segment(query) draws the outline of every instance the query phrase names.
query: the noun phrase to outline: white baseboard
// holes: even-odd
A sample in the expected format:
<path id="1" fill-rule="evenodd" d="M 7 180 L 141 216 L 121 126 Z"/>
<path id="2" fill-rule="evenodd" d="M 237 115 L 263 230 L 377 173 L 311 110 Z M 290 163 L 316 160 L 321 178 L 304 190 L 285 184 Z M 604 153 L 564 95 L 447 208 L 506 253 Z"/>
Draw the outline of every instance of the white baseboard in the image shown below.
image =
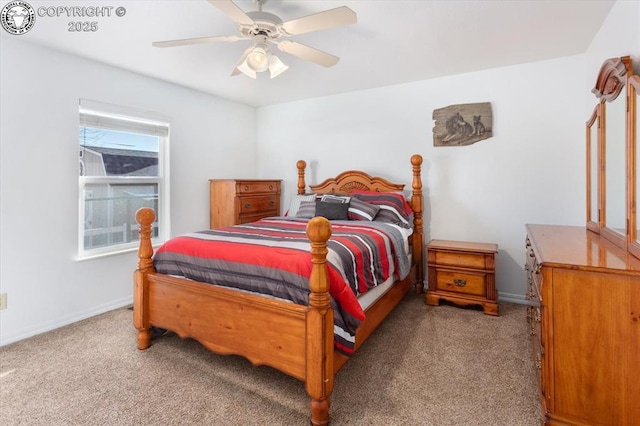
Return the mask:
<path id="1" fill-rule="evenodd" d="M 500 301 L 513 303 L 520 304 L 524 304 L 528 306 L 529 302 L 525 295 L 519 294 L 515 294 L 509 293 L 499 292 L 498 296 L 498 300 Z"/>
<path id="2" fill-rule="evenodd" d="M 106 312 L 127 306 L 133 304 L 133 297 L 130 296 L 125 298 L 117 300 L 101 305 L 92 308 L 86 311 L 73 314 L 53 322 L 45 323 L 19 331 L 15 334 L 7 337 L 3 336 L 0 337 L 0 346 L 4 346 L 40 334 L 80 321 Z"/>

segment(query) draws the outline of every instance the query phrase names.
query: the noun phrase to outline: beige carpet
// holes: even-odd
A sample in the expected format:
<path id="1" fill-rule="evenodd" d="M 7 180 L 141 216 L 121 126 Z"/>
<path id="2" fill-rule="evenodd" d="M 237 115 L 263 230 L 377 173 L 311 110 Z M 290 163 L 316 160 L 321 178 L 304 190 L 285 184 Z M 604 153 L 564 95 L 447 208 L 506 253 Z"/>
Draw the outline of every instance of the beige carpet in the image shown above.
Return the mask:
<path id="1" fill-rule="evenodd" d="M 161 338 L 147 351 L 137 351 L 131 310 L 120 309 L 45 334 L 0 348 L 0 424 L 7 425 L 304 425 L 308 422 L 308 400 L 302 383 L 268 367 L 255 367 L 241 357 L 214 355 L 192 340 L 183 340 L 172 334 Z M 485 316 L 480 311 L 449 306 L 427 307 L 420 296 L 409 295 L 337 375 L 332 399 L 331 416 L 333 425 L 540 425 L 542 420 L 536 393 L 535 374 L 527 330 L 526 306 L 500 303 L 501 317 Z"/>

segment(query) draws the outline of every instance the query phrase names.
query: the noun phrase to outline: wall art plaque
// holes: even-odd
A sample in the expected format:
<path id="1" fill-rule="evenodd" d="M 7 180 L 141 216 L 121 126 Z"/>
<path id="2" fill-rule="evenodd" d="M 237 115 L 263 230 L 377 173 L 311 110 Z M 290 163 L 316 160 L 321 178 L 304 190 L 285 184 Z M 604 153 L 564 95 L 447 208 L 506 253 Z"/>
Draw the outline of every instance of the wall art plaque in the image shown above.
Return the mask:
<path id="1" fill-rule="evenodd" d="M 434 146 L 461 146 L 473 144 L 479 141 L 492 137 L 493 133 L 491 102 L 453 105 L 433 110 L 432 118 L 436 121 L 433 130 L 433 134 Z"/>

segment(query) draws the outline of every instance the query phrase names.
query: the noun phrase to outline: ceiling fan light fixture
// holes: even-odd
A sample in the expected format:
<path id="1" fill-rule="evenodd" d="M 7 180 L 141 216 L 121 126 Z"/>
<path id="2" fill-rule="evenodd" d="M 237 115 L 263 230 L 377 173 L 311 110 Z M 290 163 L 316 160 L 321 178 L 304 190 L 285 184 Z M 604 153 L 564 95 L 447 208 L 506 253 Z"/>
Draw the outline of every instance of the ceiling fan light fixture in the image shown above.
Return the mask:
<path id="1" fill-rule="evenodd" d="M 257 75 L 255 71 L 249 66 L 246 59 L 241 63 L 241 64 L 237 66 L 237 69 L 247 76 L 251 78 L 256 79 Z"/>
<path id="2" fill-rule="evenodd" d="M 250 68 L 256 72 L 261 72 L 266 71 L 269 67 L 269 56 L 266 47 L 259 45 L 254 48 L 249 54 L 247 58 L 246 63 Z"/>
<path id="3" fill-rule="evenodd" d="M 272 79 L 276 77 L 288 69 L 288 66 L 283 63 L 276 55 L 270 54 L 269 57 L 269 66 L 270 76 Z"/>

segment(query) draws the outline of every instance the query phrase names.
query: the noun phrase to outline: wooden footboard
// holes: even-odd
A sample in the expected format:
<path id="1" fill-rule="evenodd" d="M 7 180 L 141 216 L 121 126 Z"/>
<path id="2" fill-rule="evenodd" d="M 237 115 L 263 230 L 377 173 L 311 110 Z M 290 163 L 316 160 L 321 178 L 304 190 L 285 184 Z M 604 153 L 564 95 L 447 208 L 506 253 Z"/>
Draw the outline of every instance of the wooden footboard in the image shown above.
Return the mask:
<path id="1" fill-rule="evenodd" d="M 329 220 L 319 217 L 309 220 L 307 234 L 311 243 L 312 266 L 309 305 L 305 306 L 167 275 L 156 273 L 152 265 L 151 226 L 156 217 L 152 209 L 144 208 L 137 211 L 136 218 L 140 225 L 141 238 L 138 268 L 134 274 L 134 324 L 138 331 L 138 348 L 142 350 L 149 348 L 151 326 L 170 329 L 183 338 L 193 338 L 212 351 L 221 354 L 237 354 L 245 357 L 255 365 L 268 365 L 305 382 L 307 392 L 311 398 L 312 424 L 317 425 L 328 424 L 329 400 L 334 383 L 333 344 L 333 311 L 330 307 L 329 282 L 326 262 L 327 242 L 331 234 Z"/>

